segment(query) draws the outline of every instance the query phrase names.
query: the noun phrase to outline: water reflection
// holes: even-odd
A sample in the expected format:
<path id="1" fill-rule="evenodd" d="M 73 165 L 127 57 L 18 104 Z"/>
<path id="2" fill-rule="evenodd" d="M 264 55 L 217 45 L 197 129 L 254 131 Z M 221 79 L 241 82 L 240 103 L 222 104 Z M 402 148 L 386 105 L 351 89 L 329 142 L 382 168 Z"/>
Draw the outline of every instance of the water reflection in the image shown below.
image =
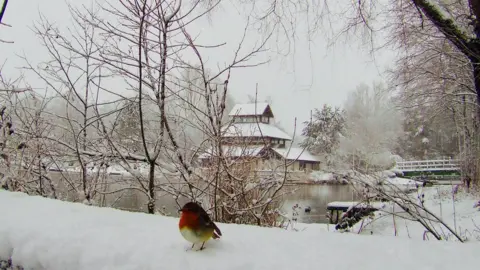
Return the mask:
<path id="1" fill-rule="evenodd" d="M 357 197 L 352 186 L 348 185 L 300 185 L 302 186 L 288 187 L 294 192 L 288 194 L 285 198 L 282 208 L 283 212 L 288 213 L 288 217 L 292 217 L 293 212 L 292 207 L 297 204 L 302 208 L 298 210 L 297 222 L 305 223 L 328 223 L 328 219 L 326 216 L 327 211 L 326 208 L 328 203 L 334 201 L 353 201 L 357 199 Z M 307 206 L 311 207 L 311 211 L 307 214 L 304 210 Z"/>
<path id="2" fill-rule="evenodd" d="M 281 208 L 286 215 L 292 218 L 292 207 L 297 204 L 302 208 L 298 210 L 297 222 L 305 223 L 328 223 L 326 216 L 326 208 L 328 203 L 334 201 L 351 201 L 357 199 L 353 187 L 348 185 L 300 185 L 298 186 L 288 186 L 284 187 L 288 193 L 284 198 Z M 129 211 L 147 211 L 147 201 L 146 196 L 137 190 L 129 189 L 124 189 L 131 182 L 131 178 L 120 176 L 109 176 L 104 185 L 100 185 L 105 193 L 97 195 L 96 199 L 98 206 L 109 206 Z M 156 203 L 157 208 L 161 213 L 172 216 L 178 216 L 178 209 L 189 200 L 186 198 L 179 198 L 178 203 L 172 195 L 162 192 L 158 192 Z M 62 181 L 56 182 L 60 197 L 66 197 L 66 200 L 72 200 L 77 195 Z M 53 173 L 55 181 L 61 179 L 60 174 Z M 308 213 L 305 213 L 304 208 L 309 206 L 312 210 Z M 115 190 L 124 190 L 121 192 L 111 193 Z M 76 174 L 70 174 L 71 177 Z"/>

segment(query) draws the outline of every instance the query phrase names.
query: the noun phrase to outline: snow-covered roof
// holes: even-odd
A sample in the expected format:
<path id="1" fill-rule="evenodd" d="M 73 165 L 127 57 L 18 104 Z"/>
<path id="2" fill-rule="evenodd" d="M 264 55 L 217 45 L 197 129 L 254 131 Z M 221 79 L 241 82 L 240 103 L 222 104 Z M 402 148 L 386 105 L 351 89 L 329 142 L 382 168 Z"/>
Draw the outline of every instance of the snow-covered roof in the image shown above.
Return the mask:
<path id="1" fill-rule="evenodd" d="M 223 146 L 223 148 L 222 148 L 224 156 L 232 157 L 251 156 L 251 157 L 256 156 L 263 150 L 265 146 Z M 204 158 L 208 158 L 212 156 L 214 151 L 212 151 L 212 148 L 208 148 L 206 152 L 201 154 L 199 157 L 200 159 Z"/>
<path id="2" fill-rule="evenodd" d="M 236 104 L 229 114 L 229 116 L 250 116 L 255 115 L 260 116 L 258 115 L 263 115 L 267 109 L 271 109 L 268 103 L 250 103 L 246 104 Z"/>
<path id="3" fill-rule="evenodd" d="M 319 159 L 310 153 L 305 149 L 304 148 L 292 147 L 291 148 L 287 147 L 288 148 L 273 148 L 271 149 L 280 155 L 284 158 L 288 160 L 313 161 L 315 161 L 319 162 Z"/>
<path id="4" fill-rule="evenodd" d="M 222 129 L 224 133 L 223 137 L 267 137 L 283 139 L 287 140 L 291 140 L 290 136 L 275 126 L 262 123 L 234 123 Z"/>

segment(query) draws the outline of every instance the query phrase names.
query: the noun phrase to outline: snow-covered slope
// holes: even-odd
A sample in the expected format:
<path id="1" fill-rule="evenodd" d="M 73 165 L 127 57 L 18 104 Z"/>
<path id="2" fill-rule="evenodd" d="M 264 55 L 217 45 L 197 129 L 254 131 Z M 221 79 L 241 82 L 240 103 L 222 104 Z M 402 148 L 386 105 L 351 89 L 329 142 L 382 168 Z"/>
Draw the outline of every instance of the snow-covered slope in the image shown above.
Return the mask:
<path id="1" fill-rule="evenodd" d="M 400 239 L 392 237 L 367 236 L 326 232 L 311 226 L 307 230 L 299 232 L 232 224 L 218 224 L 224 234 L 221 240 L 208 242 L 204 251 L 186 251 L 190 246 L 179 234 L 177 225 L 178 219 L 88 206 L 28 196 L 24 194 L 0 191 L 0 259 L 10 258 L 27 269 L 67 270 L 137 269 L 200 270 L 204 269 L 215 270 L 326 269 L 331 270 L 352 269 L 371 270 L 388 268 L 389 270 L 456 269 L 468 270 L 478 269 L 478 251 L 480 247 L 478 242 L 463 244 L 457 243 Z"/>

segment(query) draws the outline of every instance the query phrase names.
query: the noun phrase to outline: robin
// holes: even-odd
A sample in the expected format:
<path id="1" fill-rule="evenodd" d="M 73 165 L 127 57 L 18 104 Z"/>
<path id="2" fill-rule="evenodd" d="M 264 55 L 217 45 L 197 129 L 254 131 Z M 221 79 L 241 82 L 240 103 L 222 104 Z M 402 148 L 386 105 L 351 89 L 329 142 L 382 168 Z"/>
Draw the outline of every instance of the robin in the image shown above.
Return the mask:
<path id="1" fill-rule="evenodd" d="M 181 214 L 179 222 L 179 228 L 180 232 L 184 238 L 188 241 L 192 243 L 192 250 L 196 243 L 197 244 L 203 243 L 200 250 L 204 250 L 204 245 L 210 238 L 217 239 L 222 235 L 220 229 L 216 225 L 210 218 L 206 211 L 198 204 L 194 202 L 188 202 L 179 210 Z"/>

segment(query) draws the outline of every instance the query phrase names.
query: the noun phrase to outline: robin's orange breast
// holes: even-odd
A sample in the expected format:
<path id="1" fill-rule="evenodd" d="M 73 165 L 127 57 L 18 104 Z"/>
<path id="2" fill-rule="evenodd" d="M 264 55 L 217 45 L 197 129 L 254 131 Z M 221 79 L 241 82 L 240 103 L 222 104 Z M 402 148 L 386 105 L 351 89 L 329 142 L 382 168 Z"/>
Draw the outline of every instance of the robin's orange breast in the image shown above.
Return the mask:
<path id="1" fill-rule="evenodd" d="M 180 232 L 185 239 L 190 242 L 194 243 L 200 243 L 205 242 L 212 238 L 214 234 L 214 229 L 209 227 L 203 226 L 200 223 L 198 214 L 186 211 L 182 211 L 179 223 L 179 228 Z"/>
<path id="2" fill-rule="evenodd" d="M 200 226 L 198 218 L 198 214 L 187 211 L 183 211 L 181 214 L 179 224 L 179 228 L 180 230 L 186 227 L 192 229 L 198 229 Z"/>

